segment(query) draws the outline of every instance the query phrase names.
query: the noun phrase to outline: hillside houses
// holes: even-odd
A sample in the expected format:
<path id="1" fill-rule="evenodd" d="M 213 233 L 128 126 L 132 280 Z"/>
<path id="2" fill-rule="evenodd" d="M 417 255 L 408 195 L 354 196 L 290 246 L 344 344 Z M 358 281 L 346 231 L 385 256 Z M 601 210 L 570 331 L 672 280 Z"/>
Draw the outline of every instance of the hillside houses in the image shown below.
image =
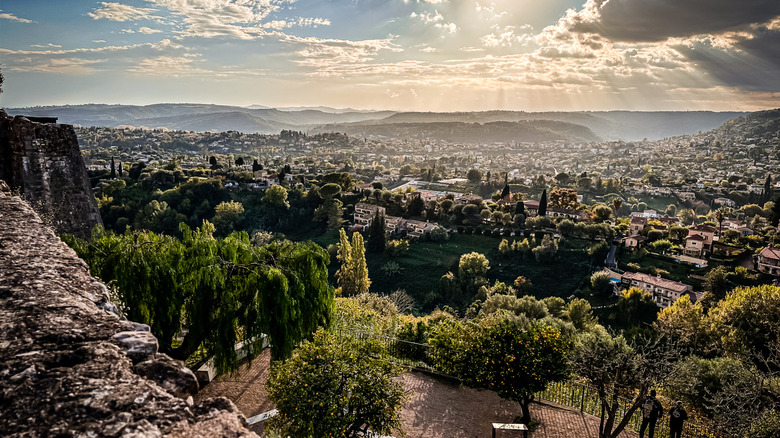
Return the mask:
<path id="1" fill-rule="evenodd" d="M 653 276 L 648 274 L 633 272 L 627 272 L 622 275 L 621 283 L 624 288 L 635 287 L 639 288 L 651 294 L 658 307 L 664 308 L 668 307 L 675 301 L 685 295 L 691 296 L 692 300 L 696 299 L 692 286 L 679 282 L 666 279 L 659 276 Z"/>
<path id="2" fill-rule="evenodd" d="M 390 234 L 396 236 L 414 238 L 420 238 L 435 228 L 437 224 L 411 219 L 405 219 L 400 217 L 385 215 L 386 210 L 384 207 L 361 202 L 355 205 L 355 209 L 353 217 L 353 222 L 365 229 L 370 226 L 377 213 L 384 216 L 385 220 L 385 231 Z"/>
<path id="3" fill-rule="evenodd" d="M 775 248 L 767 246 L 758 254 L 754 256 L 754 267 L 757 271 L 777 277 L 780 277 L 780 248 Z"/>

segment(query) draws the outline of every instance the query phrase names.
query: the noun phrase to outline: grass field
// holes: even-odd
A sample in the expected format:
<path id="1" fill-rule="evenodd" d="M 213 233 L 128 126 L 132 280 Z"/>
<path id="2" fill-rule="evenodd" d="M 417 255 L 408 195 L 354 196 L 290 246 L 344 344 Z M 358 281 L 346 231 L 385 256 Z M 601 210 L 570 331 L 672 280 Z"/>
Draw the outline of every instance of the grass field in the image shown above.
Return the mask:
<path id="1" fill-rule="evenodd" d="M 399 257 L 390 259 L 384 254 L 367 254 L 367 263 L 372 283 L 372 291 L 378 293 L 388 293 L 398 289 L 404 289 L 419 303 L 426 302 L 426 296 L 436 289 L 441 276 L 450 271 L 456 272 L 460 256 L 473 251 L 484 254 L 490 260 L 490 269 L 487 276 L 491 284 L 497 280 L 512 284 L 517 276 L 522 275 L 530 279 L 533 284 L 531 293 L 539 298 L 549 296 L 567 297 L 573 294 L 598 263 L 594 264 L 586 251 L 590 243 L 576 239 L 569 239 L 560 246 L 557 260 L 552 263 L 537 263 L 531 254 L 525 259 L 518 253 L 501 254 L 497 249 L 501 239 L 476 235 L 461 235 L 455 234 L 447 241 L 442 243 L 426 242 L 414 242 L 407 253 Z M 387 277 L 380 268 L 391 259 L 402 268 L 401 272 L 393 277 Z M 435 302 L 428 302 L 427 307 L 450 304 L 438 298 Z"/>

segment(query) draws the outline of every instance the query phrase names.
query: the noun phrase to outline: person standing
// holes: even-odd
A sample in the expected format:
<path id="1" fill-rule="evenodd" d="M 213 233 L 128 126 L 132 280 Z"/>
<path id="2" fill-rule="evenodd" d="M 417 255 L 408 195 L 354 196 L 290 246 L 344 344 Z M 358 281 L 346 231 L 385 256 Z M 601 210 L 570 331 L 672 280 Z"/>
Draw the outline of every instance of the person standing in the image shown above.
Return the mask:
<path id="1" fill-rule="evenodd" d="M 675 407 L 670 410 L 669 415 L 670 415 L 669 422 L 670 434 L 670 438 L 680 438 L 683 430 L 683 425 L 684 421 L 688 419 L 687 413 L 682 405 L 682 401 L 677 401 Z"/>
<path id="2" fill-rule="evenodd" d="M 663 415 L 663 408 L 659 401 L 656 398 L 656 390 L 650 390 L 650 396 L 646 398 L 641 408 L 642 416 L 642 422 L 640 428 L 640 438 L 644 438 L 644 434 L 645 430 L 648 430 L 648 438 L 654 438 L 655 427 L 658 419 Z"/>

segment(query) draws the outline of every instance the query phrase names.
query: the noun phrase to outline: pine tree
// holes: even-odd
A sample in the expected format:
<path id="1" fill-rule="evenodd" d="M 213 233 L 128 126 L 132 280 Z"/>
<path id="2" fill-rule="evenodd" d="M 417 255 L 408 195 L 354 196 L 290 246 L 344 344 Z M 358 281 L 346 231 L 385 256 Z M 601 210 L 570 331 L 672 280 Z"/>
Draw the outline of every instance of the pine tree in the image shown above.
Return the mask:
<path id="1" fill-rule="evenodd" d="M 547 197 L 546 188 L 542 193 L 540 200 L 538 212 L 538 216 L 544 216 L 546 215 L 547 205 Z"/>

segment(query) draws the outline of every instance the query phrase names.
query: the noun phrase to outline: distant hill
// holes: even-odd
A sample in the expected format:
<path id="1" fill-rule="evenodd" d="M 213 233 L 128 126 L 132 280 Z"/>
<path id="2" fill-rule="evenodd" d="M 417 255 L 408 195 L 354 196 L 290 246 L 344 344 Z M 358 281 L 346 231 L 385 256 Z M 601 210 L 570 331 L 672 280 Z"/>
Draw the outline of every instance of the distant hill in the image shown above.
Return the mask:
<path id="1" fill-rule="evenodd" d="M 483 123 L 472 123 L 448 121 L 440 122 L 402 122 L 392 123 L 385 120 L 381 122 L 325 125 L 310 129 L 310 133 L 331 132 L 343 132 L 354 137 L 381 136 L 392 138 L 433 139 L 457 143 L 530 142 L 558 141 L 560 140 L 582 142 L 600 141 L 601 139 L 588 128 L 584 126 L 566 122 L 546 120 L 523 120 L 514 122 L 498 121 Z"/>
<path id="2" fill-rule="evenodd" d="M 600 138 L 604 140 L 626 140 L 657 139 L 712 130 L 728 121 L 747 114 L 738 112 L 638 112 L 622 111 L 600 112 L 533 112 L 511 111 L 457 112 L 450 113 L 371 111 L 323 107 L 271 108 L 255 105 L 248 107 L 202 104 L 158 104 L 144 106 L 88 104 L 23 108 L 10 108 L 6 111 L 12 115 L 49 116 L 58 117 L 61 123 L 94 126 L 116 127 L 122 125 L 157 127 L 198 131 L 229 130 L 251 133 L 277 133 L 283 129 L 320 132 L 327 129 L 337 132 L 360 132 L 363 136 L 376 135 L 419 137 L 411 128 L 433 123 L 489 124 L 495 122 L 550 121 L 580 125 L 588 129 L 590 133 L 567 127 L 559 134 L 568 138 Z M 400 124 L 409 124 L 402 131 L 392 132 Z M 441 133 L 442 126 L 433 126 L 426 128 Z M 522 125 L 530 134 L 530 125 Z"/>
<path id="3" fill-rule="evenodd" d="M 281 110 L 254 105 L 250 108 L 219 105 L 199 104 L 159 104 L 143 106 L 92 104 L 84 105 L 52 106 L 24 108 L 10 108 L 6 111 L 11 115 L 48 116 L 58 117 L 60 123 L 88 126 L 98 126 L 115 127 L 123 125 L 140 126 L 199 131 L 208 131 L 212 130 L 225 131 L 231 130 L 249 133 L 277 133 L 283 129 L 305 131 L 308 127 L 324 124 L 357 122 L 384 118 L 395 113 L 388 111 L 364 112 L 360 111 L 346 112 L 327 112 L 309 109 L 299 110 Z"/>
<path id="4" fill-rule="evenodd" d="M 501 121 L 520 121 L 543 120 L 565 122 L 581 125 L 588 128 L 599 137 L 605 140 L 623 140 L 627 141 L 647 139 L 653 140 L 711 130 L 730 120 L 745 114 L 738 112 L 635 112 L 623 111 L 601 112 L 533 112 L 511 111 L 488 111 L 484 112 L 458 112 L 450 113 L 408 112 L 398 113 L 381 120 L 361 122 L 364 126 L 389 123 L 429 123 L 444 122 L 487 123 Z M 367 127 L 366 132 L 371 131 Z"/>
<path id="5" fill-rule="evenodd" d="M 768 110 L 751 113 L 727 122 L 717 129 L 713 130 L 713 133 L 721 137 L 729 138 L 733 141 L 760 143 L 762 140 L 767 141 L 780 137 L 780 108 L 778 109 Z"/>

